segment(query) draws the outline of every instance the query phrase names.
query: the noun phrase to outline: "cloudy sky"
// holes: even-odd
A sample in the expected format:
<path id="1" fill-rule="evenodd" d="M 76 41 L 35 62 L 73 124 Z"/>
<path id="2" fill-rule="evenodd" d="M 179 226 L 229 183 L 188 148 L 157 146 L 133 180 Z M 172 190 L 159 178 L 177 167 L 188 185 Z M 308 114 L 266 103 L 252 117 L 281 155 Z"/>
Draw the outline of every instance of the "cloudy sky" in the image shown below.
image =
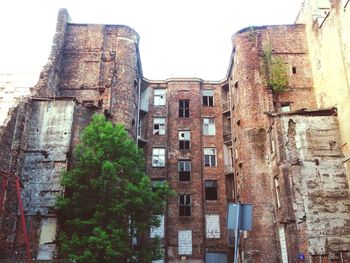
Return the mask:
<path id="1" fill-rule="evenodd" d="M 48 57 L 54 32 L 58 9 L 63 7 L 68 9 L 73 23 L 123 24 L 132 27 L 140 34 L 140 50 L 144 76 L 150 79 L 163 79 L 171 77 L 198 77 L 207 80 L 219 80 L 224 79 L 228 65 L 231 51 L 231 36 L 237 31 L 245 27 L 255 25 L 290 24 L 294 22 L 303 0 L 161 0 L 83 0 L 3 0 L 0 5 L 0 72 L 22 70 L 40 71 Z"/>

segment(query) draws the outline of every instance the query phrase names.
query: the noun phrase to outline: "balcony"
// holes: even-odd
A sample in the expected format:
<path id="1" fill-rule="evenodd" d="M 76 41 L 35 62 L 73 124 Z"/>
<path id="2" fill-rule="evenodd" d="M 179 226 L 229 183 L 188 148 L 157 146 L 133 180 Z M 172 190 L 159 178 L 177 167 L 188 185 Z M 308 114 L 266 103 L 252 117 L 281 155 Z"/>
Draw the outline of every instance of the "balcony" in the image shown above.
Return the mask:
<path id="1" fill-rule="evenodd" d="M 225 115 L 229 115 L 230 113 L 230 105 L 229 101 L 223 101 L 222 106 L 222 113 Z"/>
<path id="2" fill-rule="evenodd" d="M 223 138 L 224 144 L 228 145 L 232 145 L 232 141 L 231 132 L 229 131 L 224 131 L 223 136 Z"/>
<path id="3" fill-rule="evenodd" d="M 225 175 L 233 174 L 233 169 L 232 165 L 225 165 L 224 167 L 224 171 Z"/>

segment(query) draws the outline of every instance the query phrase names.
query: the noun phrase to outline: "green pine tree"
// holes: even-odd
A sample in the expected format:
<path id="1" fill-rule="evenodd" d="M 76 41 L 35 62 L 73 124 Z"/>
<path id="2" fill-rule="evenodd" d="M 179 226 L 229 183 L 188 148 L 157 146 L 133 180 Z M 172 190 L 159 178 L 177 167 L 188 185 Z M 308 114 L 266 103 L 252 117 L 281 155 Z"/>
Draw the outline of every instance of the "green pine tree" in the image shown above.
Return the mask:
<path id="1" fill-rule="evenodd" d="M 108 121 L 102 115 L 94 115 L 91 122 L 82 133 L 81 142 L 76 148 L 74 167 L 68 171 L 64 172 L 62 178 L 62 184 L 66 189 L 65 196 L 59 197 L 57 201 L 62 225 L 62 229 L 59 239 L 59 250 L 62 257 L 67 257 L 78 262 L 90 263 L 129 262 L 149 262 L 161 256 L 158 239 L 148 239 L 150 228 L 159 226 L 159 217 L 165 210 L 166 199 L 173 194 L 166 183 L 157 186 L 156 190 L 152 189 L 151 181 L 144 171 L 145 163 L 142 152 L 128 135 L 123 126 L 119 124 L 115 125 Z M 132 240 L 136 236 L 138 240 L 138 246 L 132 246 Z"/>

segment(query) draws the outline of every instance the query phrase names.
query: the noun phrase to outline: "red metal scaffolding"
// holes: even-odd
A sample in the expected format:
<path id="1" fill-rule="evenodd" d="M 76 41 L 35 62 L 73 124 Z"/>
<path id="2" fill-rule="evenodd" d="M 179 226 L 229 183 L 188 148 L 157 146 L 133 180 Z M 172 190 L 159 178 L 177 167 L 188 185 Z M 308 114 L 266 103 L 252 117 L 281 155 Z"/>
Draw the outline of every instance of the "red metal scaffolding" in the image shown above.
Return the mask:
<path id="1" fill-rule="evenodd" d="M 21 188 L 24 188 L 22 183 L 17 175 L 8 173 L 6 172 L 0 171 L 1 192 L 0 193 L 0 218 L 7 218 L 13 222 L 17 227 L 18 223 L 18 214 L 19 214 L 23 237 L 23 243 L 18 243 L 14 245 L 13 241 L 9 240 L 9 236 L 16 235 L 16 227 L 10 231 L 3 231 L 0 234 L 0 247 L 2 248 L 9 249 L 14 251 L 18 247 L 25 247 L 27 261 L 32 259 L 31 254 L 29 240 L 27 230 L 23 204 L 21 196 Z M 12 208 L 15 207 L 15 209 Z"/>

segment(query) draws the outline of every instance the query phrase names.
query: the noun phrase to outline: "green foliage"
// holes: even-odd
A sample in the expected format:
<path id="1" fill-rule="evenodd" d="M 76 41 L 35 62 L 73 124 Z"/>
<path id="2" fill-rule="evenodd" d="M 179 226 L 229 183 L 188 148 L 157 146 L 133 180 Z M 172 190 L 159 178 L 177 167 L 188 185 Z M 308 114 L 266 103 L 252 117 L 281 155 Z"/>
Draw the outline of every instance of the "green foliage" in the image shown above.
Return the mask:
<path id="1" fill-rule="evenodd" d="M 128 136 L 122 125 L 115 125 L 107 121 L 102 115 L 94 115 L 91 122 L 82 133 L 81 143 L 76 147 L 74 168 L 63 173 L 62 180 L 62 185 L 66 190 L 65 196 L 58 198 L 57 203 L 62 220 L 62 232 L 59 237 L 59 246 L 61 255 L 80 262 L 98 263 L 121 262 L 149 262 L 159 256 L 159 240 L 146 238 L 150 227 L 158 227 L 160 222 L 157 215 L 161 215 L 165 208 L 166 198 L 173 194 L 166 183 L 159 186 L 156 191 L 152 191 L 151 181 L 144 171 L 145 164 L 142 152 Z M 138 236 L 138 248 L 132 247 L 132 240 L 134 236 Z"/>
<path id="2" fill-rule="evenodd" d="M 264 66 L 267 80 L 267 86 L 275 93 L 281 93 L 287 91 L 288 82 L 287 69 L 285 64 L 281 58 L 275 57 L 272 56 L 272 52 L 270 47 L 266 47 L 264 50 L 263 55 Z"/>

